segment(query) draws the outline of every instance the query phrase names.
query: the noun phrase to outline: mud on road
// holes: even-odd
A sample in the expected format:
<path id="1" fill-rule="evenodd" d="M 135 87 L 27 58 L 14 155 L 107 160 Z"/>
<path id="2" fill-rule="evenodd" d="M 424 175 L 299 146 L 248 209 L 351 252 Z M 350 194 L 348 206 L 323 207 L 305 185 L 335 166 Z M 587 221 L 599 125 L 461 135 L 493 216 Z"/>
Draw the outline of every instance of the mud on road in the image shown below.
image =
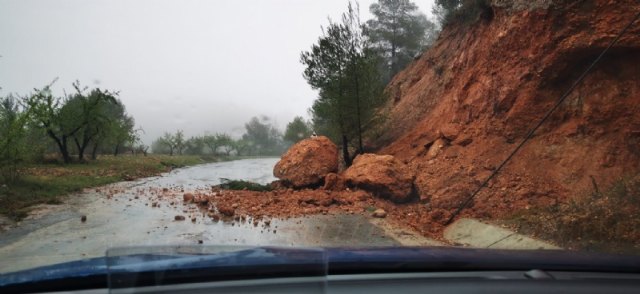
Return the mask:
<path id="1" fill-rule="evenodd" d="M 80 259 L 103 256 L 108 248 L 139 245 L 148 246 L 185 244 L 226 245 L 331 246 L 383 246 L 406 245 L 434 245 L 439 243 L 424 237 L 410 228 L 398 228 L 396 222 L 370 217 L 371 205 L 376 205 L 375 199 L 356 191 L 346 191 L 335 201 L 321 203 L 321 199 L 335 198 L 322 191 L 287 191 L 258 193 L 247 191 L 212 191 L 211 186 L 219 183 L 219 178 L 239 178 L 264 183 L 272 182 L 271 169 L 277 159 L 252 159 L 243 161 L 209 164 L 177 170 L 162 176 L 114 184 L 72 195 L 62 205 L 42 205 L 28 218 L 0 234 L 0 273 L 13 271 Z M 196 200 L 206 196 L 211 202 L 184 201 L 184 193 L 192 193 Z M 220 215 L 216 206 L 226 206 L 234 210 L 233 215 Z"/>

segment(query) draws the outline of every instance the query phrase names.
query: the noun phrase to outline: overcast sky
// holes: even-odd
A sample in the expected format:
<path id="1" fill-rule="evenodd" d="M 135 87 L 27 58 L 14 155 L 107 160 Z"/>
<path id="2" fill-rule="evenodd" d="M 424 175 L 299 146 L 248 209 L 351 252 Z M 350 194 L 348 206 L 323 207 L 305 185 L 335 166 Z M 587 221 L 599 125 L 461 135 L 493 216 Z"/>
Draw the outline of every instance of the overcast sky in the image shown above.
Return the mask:
<path id="1" fill-rule="evenodd" d="M 243 124 L 253 116 L 266 115 L 274 118 L 281 129 L 297 114 L 308 118 L 307 110 L 316 96 L 302 77 L 303 66 L 299 62 L 300 52 L 309 48 L 318 38 L 329 17 L 336 20 L 347 7 L 347 0 L 254 0 L 168 1 L 148 0 L 142 1 L 120 0 L 0 0 L 0 96 L 10 93 L 25 94 L 58 78 L 54 86 L 55 93 L 71 92 L 73 80 L 79 80 L 83 85 L 120 91 L 120 98 L 137 123 L 145 132 L 143 139 L 147 144 L 166 131 L 184 130 L 187 136 L 217 132 L 229 132 L 236 136 L 243 134 Z M 432 0 L 414 0 L 423 13 L 430 15 Z M 376 0 L 360 1 L 362 21 L 371 18 L 367 7 Z"/>

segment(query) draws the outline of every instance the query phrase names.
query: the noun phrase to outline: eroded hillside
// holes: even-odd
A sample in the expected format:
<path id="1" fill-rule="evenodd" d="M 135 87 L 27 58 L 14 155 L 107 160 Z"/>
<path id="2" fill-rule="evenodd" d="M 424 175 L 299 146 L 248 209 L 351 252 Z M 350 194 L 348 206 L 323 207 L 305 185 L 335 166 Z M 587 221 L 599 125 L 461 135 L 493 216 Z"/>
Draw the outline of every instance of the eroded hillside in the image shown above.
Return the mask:
<path id="1" fill-rule="evenodd" d="M 446 27 L 435 45 L 394 78 L 386 90 L 392 98 L 387 108 L 389 115 L 384 135 L 379 139 L 380 153 L 393 155 L 409 164 L 416 174 L 415 184 L 422 201 L 433 208 L 451 211 L 480 184 L 524 137 L 529 130 L 600 53 L 635 16 L 640 10 L 638 1 L 613 1 L 595 0 L 591 1 L 527 1 L 495 1 L 477 22 Z M 563 202 L 597 186 L 603 187 L 622 176 L 636 175 L 640 165 L 640 37 L 640 23 L 636 22 L 527 144 L 476 199 L 472 208 L 465 212 L 480 217 L 499 217 L 517 210 Z"/>

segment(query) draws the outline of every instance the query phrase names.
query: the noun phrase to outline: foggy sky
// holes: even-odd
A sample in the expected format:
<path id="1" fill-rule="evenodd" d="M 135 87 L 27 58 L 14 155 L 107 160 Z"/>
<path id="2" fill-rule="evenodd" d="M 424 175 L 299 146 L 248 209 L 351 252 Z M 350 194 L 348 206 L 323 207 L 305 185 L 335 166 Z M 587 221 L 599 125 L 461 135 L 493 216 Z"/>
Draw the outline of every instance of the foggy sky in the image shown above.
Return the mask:
<path id="1" fill-rule="evenodd" d="M 155 1 L 107 0 L 99 1 L 76 0 L 0 0 L 0 96 L 10 93 L 27 94 L 35 87 L 40 88 L 58 78 L 53 88 L 56 95 L 72 91 L 71 83 L 76 80 L 87 86 L 120 91 L 120 98 L 136 121 L 136 125 L 144 130 L 143 140 L 147 145 L 165 131 L 184 130 L 187 136 L 225 131 L 239 137 L 244 131 L 243 125 L 253 116 L 266 115 L 274 118 L 281 131 L 296 114 L 308 118 L 307 110 L 317 95 L 302 77 L 303 66 L 299 61 L 300 52 L 309 49 L 321 34 L 320 27 L 328 24 L 327 17 L 337 20 L 347 6 L 347 1 L 329 0 L 267 0 Z M 375 0 L 359 1 L 363 21 L 370 18 L 368 7 Z M 432 0 L 413 0 L 425 14 L 430 15 Z"/>

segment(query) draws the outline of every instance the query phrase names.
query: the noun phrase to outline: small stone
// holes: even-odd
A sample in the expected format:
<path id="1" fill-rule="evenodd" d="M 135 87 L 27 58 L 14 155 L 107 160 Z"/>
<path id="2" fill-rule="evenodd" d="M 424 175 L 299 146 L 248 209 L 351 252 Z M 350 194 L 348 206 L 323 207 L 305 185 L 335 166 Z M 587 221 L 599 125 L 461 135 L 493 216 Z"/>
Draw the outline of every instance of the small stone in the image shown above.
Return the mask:
<path id="1" fill-rule="evenodd" d="M 346 188 L 344 179 L 343 179 L 335 173 L 329 173 L 325 176 L 323 189 L 327 191 L 328 193 L 328 190 L 338 191 L 342 191 Z"/>
<path id="2" fill-rule="evenodd" d="M 230 217 L 234 216 L 235 212 L 235 208 L 234 210 L 232 207 L 221 205 L 218 206 L 218 211 L 223 215 L 229 217 Z"/>
<path id="3" fill-rule="evenodd" d="M 233 203 L 231 207 L 234 209 L 238 208 L 239 205 L 236 203 L 234 203 L 234 205 Z"/>
<path id="4" fill-rule="evenodd" d="M 473 141 L 474 140 L 470 137 L 465 137 L 460 139 L 455 142 L 457 144 L 464 147 L 472 143 Z"/>
<path id="5" fill-rule="evenodd" d="M 174 218 L 175 221 L 184 221 L 185 219 L 185 217 L 181 215 L 176 215 Z"/>
<path id="6" fill-rule="evenodd" d="M 183 200 L 184 202 L 188 202 L 193 201 L 194 197 L 195 196 L 191 193 L 185 193 L 183 196 Z"/>
<path id="7" fill-rule="evenodd" d="M 198 244 L 203 244 L 203 240 L 198 240 Z"/>
<path id="8" fill-rule="evenodd" d="M 329 197 L 322 199 L 319 202 L 320 205 L 325 207 L 329 207 L 330 206 L 335 202 L 333 198 Z"/>
<path id="9" fill-rule="evenodd" d="M 373 212 L 372 216 L 378 218 L 385 218 L 387 216 L 387 212 L 385 210 L 381 209 L 377 209 Z"/>
<path id="10" fill-rule="evenodd" d="M 82 223 L 86 222 L 87 218 L 87 216 L 86 215 L 82 215 L 81 218 L 81 222 L 84 222 Z"/>

